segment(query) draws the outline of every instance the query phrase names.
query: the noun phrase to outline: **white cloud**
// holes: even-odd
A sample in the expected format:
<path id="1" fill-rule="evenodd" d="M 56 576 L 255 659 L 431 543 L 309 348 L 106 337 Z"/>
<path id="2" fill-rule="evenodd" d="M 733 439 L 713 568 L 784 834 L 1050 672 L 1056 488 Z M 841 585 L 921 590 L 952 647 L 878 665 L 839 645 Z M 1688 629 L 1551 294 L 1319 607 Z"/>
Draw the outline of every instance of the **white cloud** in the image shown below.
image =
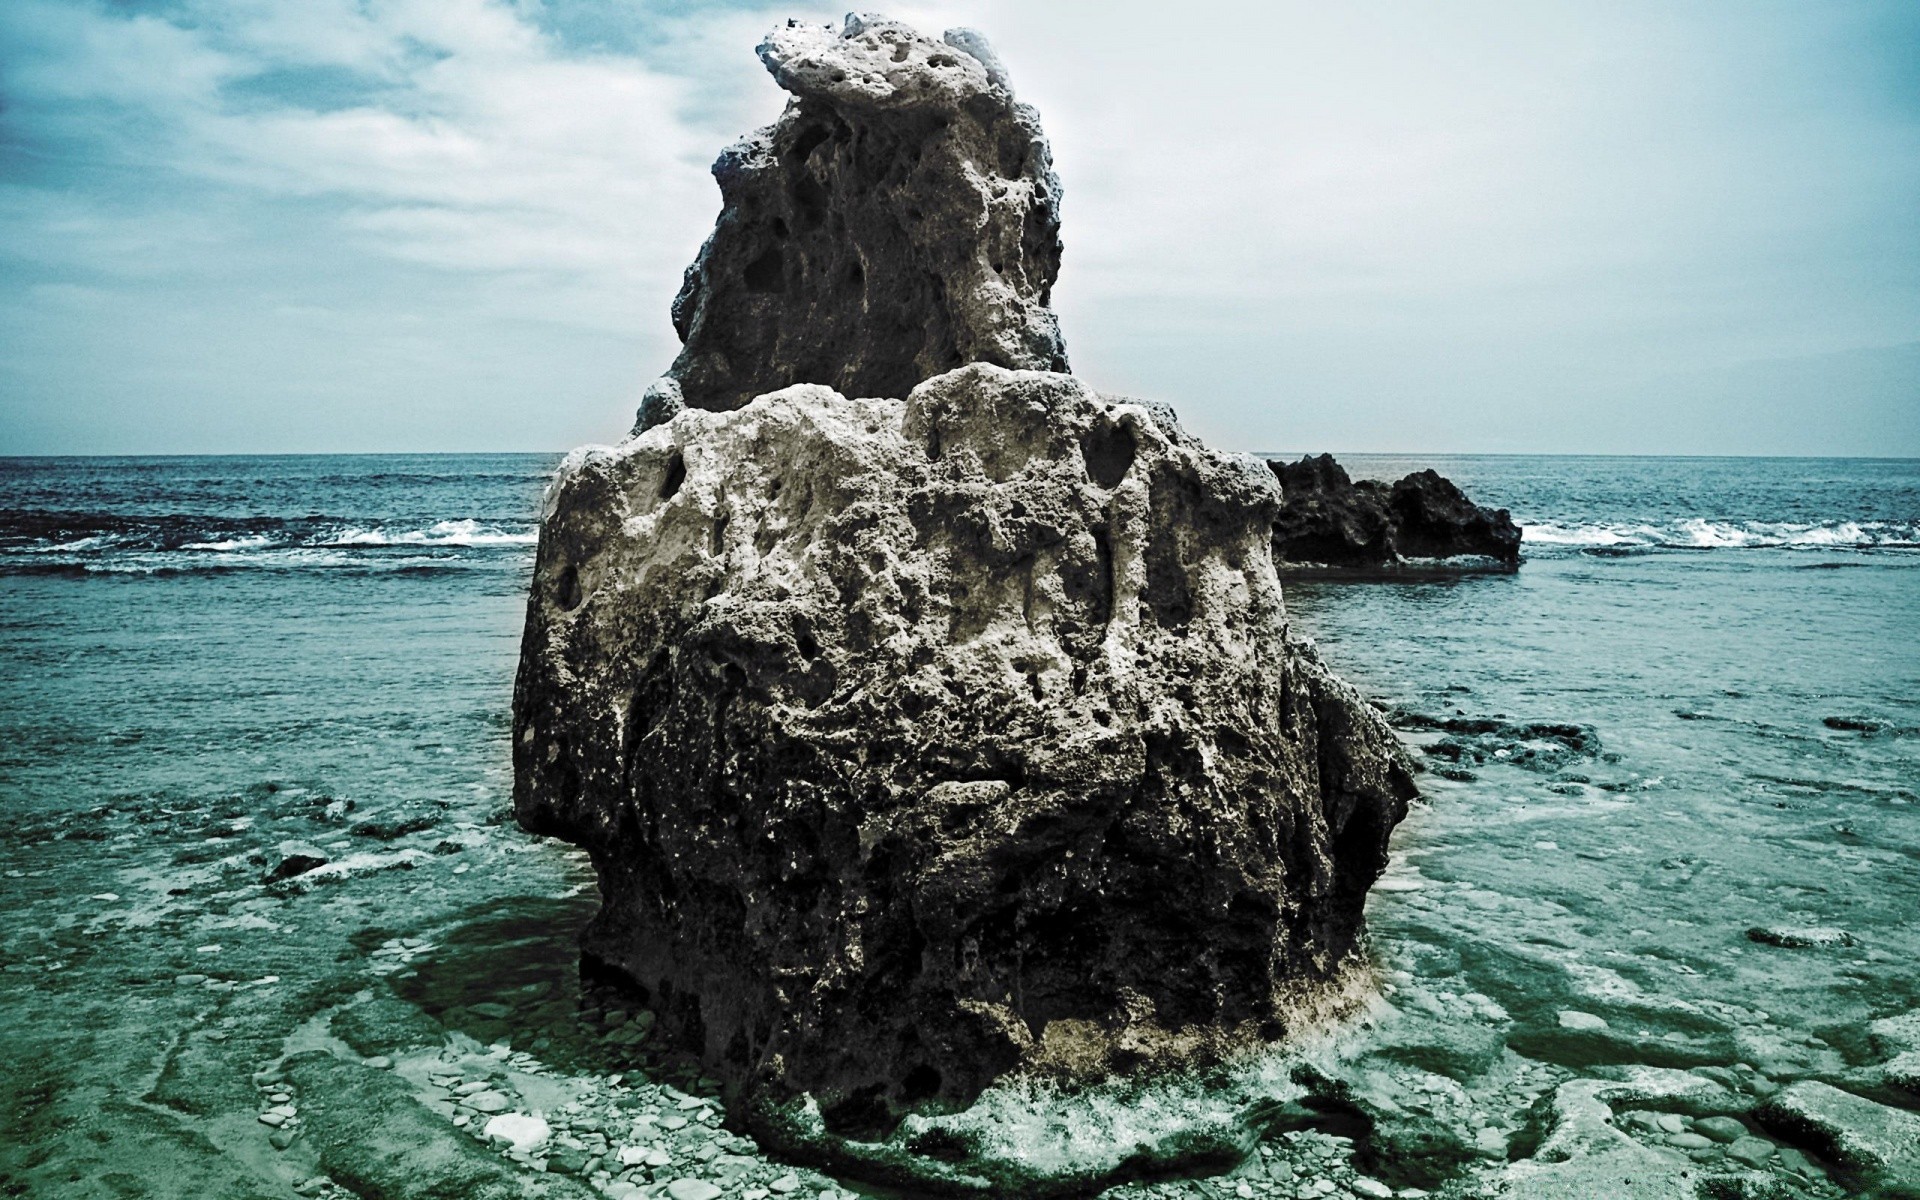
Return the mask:
<path id="1" fill-rule="evenodd" d="M 1098 383 L 1172 399 L 1202 431 L 1243 446 L 1596 448 L 1594 426 L 1574 409 L 1619 406 L 1619 428 L 1658 431 L 1654 380 L 1761 359 L 1811 356 L 1920 338 L 1920 129 L 1910 88 L 1916 25 L 1889 5 L 1401 4 L 1245 3 L 1172 11 L 1163 4 L 924 0 L 894 12 L 931 31 L 959 23 L 987 30 L 1047 125 L 1066 188 L 1066 263 L 1057 296 L 1075 365 Z M 628 395 L 673 353 L 666 306 L 718 208 L 708 166 L 724 143 L 776 114 L 782 101 L 751 49 L 778 16 L 837 21 L 838 8 L 605 7 L 632 36 L 568 37 L 568 0 L 185 0 L 165 18 L 71 0 L 14 0 L 0 7 L 1 146 L 0 249 L 27 277 L 0 293 L 0 326 L 21 356 L 71 353 L 34 367 L 52 410 L 64 379 L 89 372 L 100 396 L 113 395 L 112 365 L 140 352 L 133 333 L 187 323 L 186 307 L 226 316 L 199 324 L 155 405 L 271 404 L 276 362 L 316 358 L 369 432 L 391 419 L 368 395 L 441 387 L 440 407 L 491 406 L 516 439 L 546 445 L 624 424 Z M 48 329 L 33 310 L 37 286 L 111 290 L 113 322 Z M 559 365 L 592 384 L 552 398 L 546 426 L 515 414 L 515 388 Z M 414 329 L 384 357 L 359 352 L 346 330 Z"/>

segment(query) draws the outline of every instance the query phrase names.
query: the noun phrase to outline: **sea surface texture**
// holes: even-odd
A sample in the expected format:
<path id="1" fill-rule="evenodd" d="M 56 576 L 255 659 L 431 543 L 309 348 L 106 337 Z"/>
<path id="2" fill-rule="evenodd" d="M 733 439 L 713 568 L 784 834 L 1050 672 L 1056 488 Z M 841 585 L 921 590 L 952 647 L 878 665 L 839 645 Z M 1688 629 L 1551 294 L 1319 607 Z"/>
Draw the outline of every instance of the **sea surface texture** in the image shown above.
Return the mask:
<path id="1" fill-rule="evenodd" d="M 582 859 L 507 824 L 510 696 L 542 490 L 557 455 L 0 460 L 0 1192 L 52 1196 L 369 1195 L 439 1169 L 471 1195 L 511 1194 L 513 1159 L 545 1166 L 551 1195 L 648 1194 L 677 1179 L 806 1196 L 856 1189 L 767 1159 L 726 1131 L 698 1073 L 651 1053 L 640 1013 L 575 979 L 573 937 L 594 904 Z M 1752 1103 L 1806 1079 L 1912 1107 L 1876 1066 L 1889 1054 L 1869 1028 L 1920 1000 L 1920 461 L 1347 456 L 1354 477 L 1390 478 L 1429 465 L 1527 528 L 1520 572 L 1379 582 L 1286 581 L 1290 618 L 1336 669 L 1381 703 L 1423 763 L 1424 803 L 1396 834 L 1393 865 L 1368 904 L 1387 1008 L 1348 1069 L 1358 1108 L 1421 1123 L 1423 1141 L 1351 1112 L 1272 1128 L 1232 1178 L 1131 1184 L 1126 1193 L 1304 1195 L 1323 1178 L 1357 1195 L 1466 1186 L 1531 1153 L 1557 1087 L 1638 1066 L 1703 1070 Z M 1763 1172 L 1794 1196 L 1885 1186 L 1886 1173 L 1819 1158 L 1737 1111 L 1734 1127 L 1649 1106 L 1615 1111 L 1620 1129 L 1713 1171 Z M 328 1081 L 342 1055 L 379 1071 Z"/>

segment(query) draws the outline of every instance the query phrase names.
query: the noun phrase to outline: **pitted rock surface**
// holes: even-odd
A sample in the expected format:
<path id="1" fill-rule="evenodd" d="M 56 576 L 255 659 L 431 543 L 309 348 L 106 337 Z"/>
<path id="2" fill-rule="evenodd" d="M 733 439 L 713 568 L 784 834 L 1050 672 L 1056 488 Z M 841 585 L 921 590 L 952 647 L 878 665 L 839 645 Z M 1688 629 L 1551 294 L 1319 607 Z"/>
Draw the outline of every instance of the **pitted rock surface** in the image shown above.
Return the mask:
<path id="1" fill-rule="evenodd" d="M 549 495 L 516 695 L 516 808 L 525 827 L 577 842 L 592 853 L 606 903 L 585 937 L 588 957 L 646 991 L 668 1034 L 695 1045 L 731 1084 L 819 1098 L 831 1126 L 878 1129 L 922 1101 L 961 1102 L 1018 1068 L 1088 1077 L 1150 1063 L 1199 1061 L 1279 1035 L 1355 966 L 1363 902 L 1414 788 L 1390 731 L 1305 648 L 1290 644 L 1268 539 L 1280 492 L 1258 460 L 1213 452 L 1146 407 L 1104 398 L 1069 375 L 974 365 L 934 377 L 902 399 L 848 399 L 821 385 L 796 384 L 729 413 L 689 410 L 616 449 L 575 453 Z"/>
<path id="2" fill-rule="evenodd" d="M 1012 96 L 1005 69 L 977 32 L 953 29 L 939 42 L 881 17 L 850 16 L 843 30 L 791 22 L 767 35 L 758 52 L 777 82 L 793 96 L 781 118 L 725 150 L 712 168 L 723 197 L 723 212 L 674 301 L 673 318 L 684 349 L 642 403 L 638 429 L 650 428 L 681 406 L 725 411 L 795 383 L 822 383 L 847 395 L 904 397 L 920 381 L 970 362 L 1064 372 L 1068 362 L 1049 298 L 1061 261 L 1059 187 L 1037 113 Z"/>

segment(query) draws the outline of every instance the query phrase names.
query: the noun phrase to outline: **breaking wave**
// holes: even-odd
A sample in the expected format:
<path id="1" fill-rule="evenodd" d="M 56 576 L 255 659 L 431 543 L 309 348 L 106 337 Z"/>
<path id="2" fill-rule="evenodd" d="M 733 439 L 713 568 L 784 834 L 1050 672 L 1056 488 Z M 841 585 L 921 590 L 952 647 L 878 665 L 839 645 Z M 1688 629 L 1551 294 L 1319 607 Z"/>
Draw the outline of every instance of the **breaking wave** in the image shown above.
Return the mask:
<path id="1" fill-rule="evenodd" d="M 509 551 L 521 556 L 537 542 L 538 528 L 531 522 L 489 522 L 467 517 L 415 522 L 381 522 L 322 517 L 289 518 L 170 515 L 140 517 L 13 510 L 0 513 L 0 574 L 162 574 L 222 571 L 247 568 L 306 569 L 321 568 L 416 569 L 461 558 L 485 558 Z"/>
<path id="2" fill-rule="evenodd" d="M 1796 522 L 1714 521 L 1698 517 L 1660 524 L 1603 522 L 1580 524 L 1551 522 L 1522 523 L 1525 545 L 1628 550 L 1637 549 L 1679 549 L 1698 550 L 1775 548 L 1798 549 L 1920 549 L 1920 521 L 1854 521 Z"/>

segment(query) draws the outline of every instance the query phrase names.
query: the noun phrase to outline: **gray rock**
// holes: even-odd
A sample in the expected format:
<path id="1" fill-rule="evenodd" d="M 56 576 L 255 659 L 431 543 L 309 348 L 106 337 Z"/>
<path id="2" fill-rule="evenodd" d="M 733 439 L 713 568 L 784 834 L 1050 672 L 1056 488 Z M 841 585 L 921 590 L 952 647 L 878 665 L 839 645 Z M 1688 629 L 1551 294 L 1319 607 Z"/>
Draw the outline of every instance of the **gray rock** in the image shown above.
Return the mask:
<path id="1" fill-rule="evenodd" d="M 1749 1166 L 1758 1168 L 1776 1156 L 1777 1149 L 1773 1143 L 1762 1138 L 1747 1136 L 1734 1141 L 1729 1145 L 1726 1152 L 1728 1157 Z"/>
<path id="2" fill-rule="evenodd" d="M 703 1180 L 691 1179 L 677 1179 L 667 1185 L 666 1194 L 674 1200 L 715 1200 L 723 1194 L 720 1188 Z"/>
<path id="3" fill-rule="evenodd" d="M 571 1147 L 557 1147 L 550 1151 L 547 1158 L 548 1169 L 567 1175 L 579 1176 L 585 1173 L 590 1157 L 584 1150 Z"/>
<path id="4" fill-rule="evenodd" d="M 1263 466 L 1166 433 L 1142 408 L 1112 403 L 1071 376 L 974 365 L 926 381 L 905 400 L 850 400 L 816 384 L 787 388 L 730 413 L 689 410 L 617 449 L 573 456 L 549 494 L 516 694 L 516 808 L 523 826 L 585 845 L 599 870 L 605 905 L 584 936 L 589 955 L 661 998 L 660 1023 L 679 1041 L 698 1030 L 715 1073 L 837 1106 L 962 1101 L 1021 1065 L 1091 1075 L 1154 1061 L 1204 1059 L 1285 1031 L 1305 1004 L 1351 982 L 1366 890 L 1385 865 L 1385 841 L 1414 791 L 1407 767 L 1383 719 L 1288 635 L 1267 547 L 1278 487 Z"/>
<path id="5" fill-rule="evenodd" d="M 1881 1066 L 1882 1076 L 1887 1083 L 1920 1097 L 1920 1051 L 1906 1051 L 1896 1056 Z"/>
<path id="6" fill-rule="evenodd" d="M 1868 1027 L 1872 1043 L 1882 1053 L 1892 1056 L 1907 1052 L 1920 1051 L 1920 1010 L 1915 1010 L 1872 1021 Z"/>
<path id="7" fill-rule="evenodd" d="M 1750 928 L 1747 932 L 1748 938 L 1755 942 L 1779 947 L 1799 949 L 1849 947 L 1858 944 L 1853 936 L 1842 928 L 1767 926 Z"/>
<path id="8" fill-rule="evenodd" d="M 642 431 L 665 421 L 679 405 L 724 411 L 794 383 L 823 383 L 847 395 L 901 397 L 922 380 L 976 360 L 1011 368 L 1066 370 L 1067 360 L 1049 295 L 1060 266 L 1059 186 L 1036 111 L 1013 100 L 1005 72 L 978 34 L 957 29 L 938 42 L 899 23 L 863 16 L 835 30 L 791 21 L 768 34 L 758 52 L 777 82 L 794 97 L 778 121 L 726 149 L 712 168 L 723 196 L 723 213 L 673 303 L 674 324 L 684 344 L 664 383 L 649 390 L 637 424 Z"/>
<path id="9" fill-rule="evenodd" d="M 511 1105 L 506 1096 L 496 1091 L 482 1091 L 467 1098 L 464 1102 L 467 1106 L 483 1114 L 491 1114 L 503 1112 Z"/>
<path id="10" fill-rule="evenodd" d="M 289 841 L 280 843 L 278 850 L 279 860 L 267 877 L 270 881 L 286 880 L 326 865 L 329 861 L 327 853 L 308 843 Z"/>
<path id="11" fill-rule="evenodd" d="M 1756 1119 L 1783 1139 L 1803 1145 L 1842 1165 L 1893 1181 L 1920 1180 L 1920 1115 L 1883 1105 L 1816 1081 L 1803 1081 L 1787 1086 L 1755 1111 Z"/>
<path id="12" fill-rule="evenodd" d="M 1725 1116 L 1711 1116 L 1702 1118 L 1693 1123 L 1693 1131 L 1720 1143 L 1732 1143 L 1749 1135 L 1746 1127 L 1737 1119 Z"/>

